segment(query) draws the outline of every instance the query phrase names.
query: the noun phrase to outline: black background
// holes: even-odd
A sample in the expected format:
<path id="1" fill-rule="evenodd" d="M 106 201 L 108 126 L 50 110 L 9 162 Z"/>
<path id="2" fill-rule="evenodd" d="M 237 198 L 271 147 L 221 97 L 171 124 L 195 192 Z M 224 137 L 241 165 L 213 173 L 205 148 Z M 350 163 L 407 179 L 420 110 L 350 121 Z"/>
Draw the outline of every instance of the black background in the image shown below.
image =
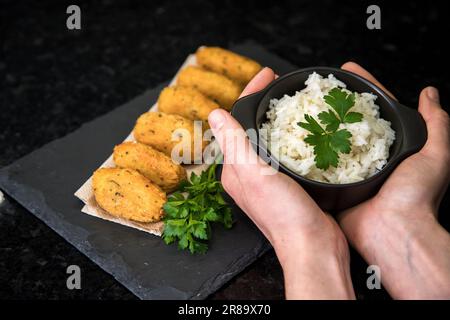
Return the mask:
<path id="1" fill-rule="evenodd" d="M 0 1 L 0 168 L 43 145 L 80 127 L 83 123 L 109 111 L 144 91 L 172 77 L 187 55 L 203 44 L 227 47 L 247 40 L 253 40 L 299 67 L 318 65 L 339 66 L 349 59 L 358 62 L 374 74 L 403 104 L 416 107 L 419 93 L 424 86 L 433 85 L 440 89 L 442 105 L 447 106 L 450 96 L 448 38 L 450 22 L 447 17 L 450 12 L 444 1 L 398 1 L 369 3 L 358 1 L 182 1 L 41 1 Z M 0 299 L 39 298 L 135 299 L 132 294 L 14 201 L 8 198 L 0 208 Z M 281 270 L 273 252 L 269 252 L 211 298 L 228 298 L 283 299 L 283 282 Z M 367 299 L 390 299 L 384 290 L 368 290 L 365 285 L 367 264 L 352 251 L 352 275 L 358 298 Z M 66 267 L 72 264 L 80 265 L 82 272 L 82 290 L 69 291 L 66 287 Z M 70 3 L 81 6 L 82 30 L 70 31 L 66 28 L 66 8 Z M 366 29 L 366 9 L 370 3 L 381 6 L 382 30 Z M 449 198 L 448 191 L 440 212 L 441 223 L 449 230 Z"/>

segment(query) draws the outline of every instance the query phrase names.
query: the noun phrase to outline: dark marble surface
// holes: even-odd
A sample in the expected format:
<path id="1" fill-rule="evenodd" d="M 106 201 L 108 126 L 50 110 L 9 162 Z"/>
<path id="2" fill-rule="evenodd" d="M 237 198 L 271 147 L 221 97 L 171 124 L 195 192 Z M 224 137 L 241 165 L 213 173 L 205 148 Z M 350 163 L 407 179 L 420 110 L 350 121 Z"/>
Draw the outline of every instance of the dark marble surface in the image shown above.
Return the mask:
<path id="1" fill-rule="evenodd" d="M 438 86 L 443 103 L 448 105 L 450 89 L 448 52 L 444 48 L 443 42 L 450 28 L 446 16 L 448 12 L 444 2 L 412 2 L 380 3 L 382 14 L 382 30 L 369 31 L 365 26 L 367 4 L 362 2 L 336 1 L 245 2 L 227 1 L 149 1 L 145 2 L 117 1 L 75 1 L 82 9 L 82 31 L 68 31 L 65 25 L 67 1 L 0 1 L 0 166 L 6 165 L 52 140 L 75 130 L 85 122 L 109 111 L 144 91 L 172 77 L 186 56 L 202 44 L 226 46 L 252 39 L 273 52 L 299 66 L 323 65 L 338 66 L 348 60 L 354 60 L 367 67 L 406 105 L 416 106 L 420 89 L 428 85 Z M 132 294 L 14 201 L 7 197 L 0 207 L 0 299 L 36 298 L 135 299 Z M 281 270 L 273 252 L 269 252 L 211 298 L 225 299 L 283 299 L 283 280 Z M 384 290 L 368 291 L 365 286 L 367 264 L 352 251 L 352 276 L 358 297 L 368 299 L 389 299 Z M 66 288 L 66 266 L 78 264 L 82 271 L 82 290 L 71 291 Z M 449 230 L 448 192 L 441 209 L 441 222 Z"/>

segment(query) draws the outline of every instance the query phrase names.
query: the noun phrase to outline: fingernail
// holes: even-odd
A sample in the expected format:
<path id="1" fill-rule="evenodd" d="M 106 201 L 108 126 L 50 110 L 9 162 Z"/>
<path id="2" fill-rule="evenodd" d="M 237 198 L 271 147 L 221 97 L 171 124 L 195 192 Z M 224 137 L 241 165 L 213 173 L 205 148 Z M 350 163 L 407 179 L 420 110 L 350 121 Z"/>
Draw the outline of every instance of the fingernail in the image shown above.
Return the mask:
<path id="1" fill-rule="evenodd" d="M 219 109 L 216 109 L 209 114 L 208 119 L 209 125 L 210 123 L 211 128 L 215 129 L 219 129 L 224 125 L 225 119 L 224 115 L 222 113 L 223 111 Z"/>
<path id="2" fill-rule="evenodd" d="M 433 87 L 429 87 L 427 90 L 427 94 L 428 98 L 437 103 L 439 103 L 439 93 L 437 89 Z"/>

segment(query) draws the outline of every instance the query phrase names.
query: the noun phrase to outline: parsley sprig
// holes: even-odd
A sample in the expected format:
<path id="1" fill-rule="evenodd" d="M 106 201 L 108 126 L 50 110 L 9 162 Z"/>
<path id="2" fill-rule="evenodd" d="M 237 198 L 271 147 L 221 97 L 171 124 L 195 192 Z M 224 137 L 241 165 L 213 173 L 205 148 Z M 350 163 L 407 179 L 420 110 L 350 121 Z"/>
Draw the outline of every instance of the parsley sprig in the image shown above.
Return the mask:
<path id="1" fill-rule="evenodd" d="M 199 176 L 194 173 L 191 174 L 190 181 L 184 181 L 177 192 L 173 193 L 163 207 L 165 212 L 165 216 L 163 220 L 165 224 L 162 237 L 167 245 L 177 241 L 179 249 L 187 249 L 192 253 L 205 253 L 208 248 L 207 241 L 211 236 L 211 223 L 216 222 L 220 223 L 227 229 L 231 228 L 232 224 L 232 216 L 231 209 L 224 200 L 222 194 L 224 191 L 220 181 L 216 181 L 215 172 L 217 164 L 213 164 Z"/>
<path id="2" fill-rule="evenodd" d="M 351 146 L 350 139 L 352 135 L 347 129 L 338 130 L 341 123 L 351 123 L 360 122 L 364 116 L 361 113 L 348 111 L 355 105 L 355 93 L 348 94 L 343 90 L 339 88 L 332 88 L 324 98 L 324 100 L 332 109 L 319 113 L 318 117 L 320 121 L 325 127 L 324 129 L 311 115 L 305 114 L 305 122 L 298 122 L 299 126 L 311 132 L 305 139 L 305 142 L 314 147 L 315 161 L 317 168 L 327 170 L 330 166 L 337 167 L 339 158 L 338 152 L 348 154 L 351 150 Z"/>

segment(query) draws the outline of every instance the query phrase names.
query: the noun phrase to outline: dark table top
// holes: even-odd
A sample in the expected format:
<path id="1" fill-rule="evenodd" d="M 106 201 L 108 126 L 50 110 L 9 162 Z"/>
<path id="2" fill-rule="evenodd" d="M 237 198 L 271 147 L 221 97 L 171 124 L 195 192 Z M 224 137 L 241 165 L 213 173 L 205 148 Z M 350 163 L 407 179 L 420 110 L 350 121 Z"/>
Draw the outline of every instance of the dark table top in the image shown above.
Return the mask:
<path id="1" fill-rule="evenodd" d="M 253 40 L 282 57 L 301 67 L 316 65 L 339 66 L 347 60 L 357 61 L 371 71 L 406 105 L 416 106 L 420 90 L 429 84 L 440 88 L 442 101 L 448 105 L 450 86 L 447 76 L 450 63 L 443 42 L 450 28 L 446 16 L 445 2 L 422 2 L 380 3 L 382 18 L 381 30 L 367 30 L 366 25 L 368 3 L 344 1 L 299 1 L 263 3 L 254 1 L 238 3 L 231 1 L 160 1 L 138 2 L 105 1 L 76 1 L 81 8 L 82 30 L 70 32 L 66 27 L 66 9 L 69 4 L 62 1 L 2 1 L 0 13 L 0 151 L 0 168 L 49 142 L 77 129 L 84 123 L 128 101 L 145 90 L 171 78 L 187 55 L 203 44 L 223 46 Z M 0 206 L 0 299 L 43 298 L 136 299 L 131 293 L 13 200 L 6 196 L 6 200 Z M 278 262 L 272 250 L 211 297 L 218 299 L 283 299 L 283 276 Z M 368 299 L 390 299 L 385 290 L 367 290 L 366 285 L 366 264 L 357 253 L 352 251 L 352 276 L 358 297 Z M 79 265 L 82 273 L 82 289 L 70 291 L 66 286 L 66 267 L 73 264 Z M 441 208 L 441 223 L 449 230 L 449 217 L 442 214 L 449 211 L 448 192 Z"/>

